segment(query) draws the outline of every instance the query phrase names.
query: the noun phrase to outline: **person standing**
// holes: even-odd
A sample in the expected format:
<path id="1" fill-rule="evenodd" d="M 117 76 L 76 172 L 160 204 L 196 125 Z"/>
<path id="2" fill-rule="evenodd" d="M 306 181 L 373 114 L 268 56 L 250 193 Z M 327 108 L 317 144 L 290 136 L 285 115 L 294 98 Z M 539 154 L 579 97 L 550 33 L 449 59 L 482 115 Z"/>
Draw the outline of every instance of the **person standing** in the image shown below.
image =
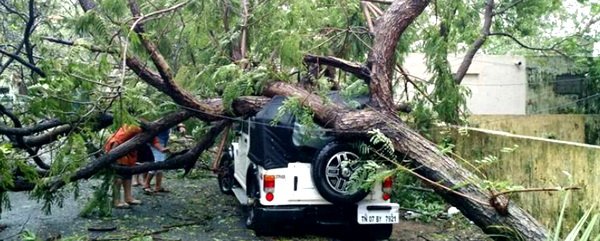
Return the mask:
<path id="1" fill-rule="evenodd" d="M 181 123 L 174 128 L 171 132 L 169 143 L 169 150 L 173 153 L 177 153 L 190 149 L 192 144 L 194 143 L 193 138 L 185 133 L 187 132 L 185 124 Z"/>
<path id="2" fill-rule="evenodd" d="M 148 144 L 151 148 L 155 163 L 156 162 L 163 162 L 166 158 L 166 154 L 170 149 L 166 148 L 169 138 L 169 129 L 166 129 L 158 134 L 155 138 L 152 145 Z M 148 175 L 146 176 L 144 186 L 144 193 L 163 192 L 170 192 L 162 186 L 163 177 L 163 173 L 160 169 L 156 171 L 150 171 Z M 151 181 L 155 175 L 156 176 L 155 187 L 153 191 L 151 188 Z"/>
<path id="3" fill-rule="evenodd" d="M 127 208 L 131 205 L 138 205 L 142 203 L 141 201 L 134 198 L 132 194 L 131 185 L 132 184 L 131 175 L 118 175 L 115 179 L 113 185 L 113 204 L 115 208 Z M 142 130 L 139 126 L 124 124 L 108 139 L 104 147 L 105 152 L 107 153 L 118 146 L 142 132 Z M 135 165 L 137 160 L 137 151 L 133 150 L 117 160 L 117 164 L 123 166 L 131 167 Z M 122 185 L 124 193 L 124 199 L 121 199 L 120 190 Z"/>
<path id="4" fill-rule="evenodd" d="M 151 149 L 149 145 L 143 145 L 139 146 L 136 150 L 137 152 L 137 161 L 136 165 L 141 165 L 145 163 L 150 163 L 154 162 L 154 157 Z M 147 179 L 148 172 L 143 172 L 145 173 L 134 175 L 133 178 L 133 186 L 140 186 L 144 187 L 145 181 L 146 177 Z M 152 142 L 157 144 L 157 141 Z M 156 140 L 156 137 L 152 138 Z"/>

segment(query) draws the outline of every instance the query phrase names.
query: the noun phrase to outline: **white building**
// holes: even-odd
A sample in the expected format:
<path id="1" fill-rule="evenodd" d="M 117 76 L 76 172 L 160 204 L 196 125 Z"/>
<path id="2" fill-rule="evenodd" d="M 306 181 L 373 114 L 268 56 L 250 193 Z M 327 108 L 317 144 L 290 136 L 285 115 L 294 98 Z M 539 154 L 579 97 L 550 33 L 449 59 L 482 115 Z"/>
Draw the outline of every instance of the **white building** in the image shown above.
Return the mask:
<path id="1" fill-rule="evenodd" d="M 521 56 L 495 55 L 476 55 L 466 75 L 460 85 L 468 87 L 471 91 L 471 96 L 467 97 L 467 107 L 471 114 L 479 115 L 490 114 L 496 115 L 501 114 L 523 115 L 526 114 L 527 98 L 527 74 L 525 57 Z M 428 80 L 431 78 L 431 74 L 427 72 L 427 68 L 425 62 L 425 55 L 420 53 L 414 53 L 406 56 L 403 66 L 404 70 L 410 75 L 421 79 Z M 455 73 L 462 61 L 464 57 L 455 55 L 450 55 L 448 61 L 450 62 L 452 73 Z"/>

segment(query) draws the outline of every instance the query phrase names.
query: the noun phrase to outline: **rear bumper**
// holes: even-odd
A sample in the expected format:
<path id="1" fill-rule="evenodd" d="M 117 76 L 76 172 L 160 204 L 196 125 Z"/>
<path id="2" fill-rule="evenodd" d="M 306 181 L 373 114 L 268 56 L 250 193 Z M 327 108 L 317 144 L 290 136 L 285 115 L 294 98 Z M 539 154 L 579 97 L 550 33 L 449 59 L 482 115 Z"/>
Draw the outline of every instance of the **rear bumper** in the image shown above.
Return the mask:
<path id="1" fill-rule="evenodd" d="M 258 207 L 256 215 L 260 215 L 261 219 L 272 223 L 305 224 L 336 225 L 348 225 L 357 224 L 357 205 L 348 205 L 344 206 L 334 205 L 303 205 L 301 206 L 264 206 Z"/>
<path id="2" fill-rule="evenodd" d="M 309 207 L 303 206 L 275 206 L 271 207 L 261 207 L 257 208 L 257 214 L 264 220 L 272 222 L 306 222 L 303 220 L 307 220 L 309 215 Z"/>

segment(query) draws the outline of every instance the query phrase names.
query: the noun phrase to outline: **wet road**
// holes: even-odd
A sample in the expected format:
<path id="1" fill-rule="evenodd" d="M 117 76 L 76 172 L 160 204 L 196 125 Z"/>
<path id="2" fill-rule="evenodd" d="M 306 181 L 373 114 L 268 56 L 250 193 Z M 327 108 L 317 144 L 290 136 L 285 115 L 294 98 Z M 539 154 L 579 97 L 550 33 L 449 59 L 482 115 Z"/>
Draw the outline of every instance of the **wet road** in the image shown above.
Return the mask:
<path id="1" fill-rule="evenodd" d="M 145 195 L 141 188 L 135 188 L 134 194 L 137 198 L 142 200 L 144 204 L 128 209 L 113 209 L 113 215 L 109 218 L 83 218 L 78 215 L 91 196 L 93 185 L 98 185 L 99 181 L 94 180 L 81 183 L 80 193 L 81 197 L 77 200 L 70 198 L 65 199 L 63 207 L 53 206 L 51 215 L 45 215 L 41 210 L 42 204 L 28 198 L 27 193 L 11 193 L 10 198 L 12 205 L 12 210 L 3 212 L 0 218 L 0 224 L 7 225 L 6 229 L 0 233 L 0 240 L 22 240 L 19 234 L 25 231 L 31 231 L 43 240 L 53 237 L 71 237 L 75 236 L 94 240 L 123 239 L 138 236 L 153 236 L 157 239 L 170 240 L 275 240 L 270 237 L 256 237 L 252 231 L 245 228 L 242 211 L 234 197 L 221 194 L 218 189 L 215 178 L 208 176 L 198 179 L 186 179 L 176 178 L 173 173 L 167 180 L 165 184 L 172 192 L 158 195 Z M 330 238 L 321 238 L 302 235 L 295 235 L 291 240 L 330 240 Z M 116 227 L 116 231 L 104 232 L 92 232 L 87 229 L 102 227 Z"/>
<path id="2" fill-rule="evenodd" d="M 6 229 L 0 232 L 0 241 L 22 240 L 20 234 L 26 231 L 34 232 L 41 241 L 54 237 L 70 237 L 74 240 L 129 240 L 134 237 L 148 237 L 135 240 L 211 240 L 215 241 L 236 240 L 253 241 L 251 240 L 315 241 L 335 240 L 328 229 L 315 230 L 314 227 L 280 232 L 277 237 L 256 237 L 253 231 L 245 228 L 243 211 L 233 196 L 221 194 L 216 183 L 216 178 L 207 173 L 200 174 L 201 178 L 177 178 L 175 173 L 169 173 L 165 186 L 170 189 L 170 193 L 155 195 L 144 195 L 141 188 L 135 187 L 134 195 L 143 201 L 142 205 L 127 209 L 113 209 L 111 218 L 83 218 L 78 215 L 91 196 L 94 186 L 101 184 L 97 179 L 80 183 L 80 197 L 77 201 L 70 197 L 65 199 L 62 207 L 53 206 L 51 215 L 45 215 L 41 210 L 42 204 L 28 198 L 27 193 L 9 193 L 12 204 L 12 210 L 3 212 L 0 217 L 0 231 L 2 225 L 7 225 Z M 488 240 L 476 226 L 460 224 L 465 223 L 463 217 L 462 221 L 452 220 L 438 220 L 428 223 L 401 220 L 400 224 L 395 225 L 391 239 L 399 241 L 421 239 L 436 241 L 463 240 Z M 114 227 L 115 231 L 93 232 L 88 229 Z"/>

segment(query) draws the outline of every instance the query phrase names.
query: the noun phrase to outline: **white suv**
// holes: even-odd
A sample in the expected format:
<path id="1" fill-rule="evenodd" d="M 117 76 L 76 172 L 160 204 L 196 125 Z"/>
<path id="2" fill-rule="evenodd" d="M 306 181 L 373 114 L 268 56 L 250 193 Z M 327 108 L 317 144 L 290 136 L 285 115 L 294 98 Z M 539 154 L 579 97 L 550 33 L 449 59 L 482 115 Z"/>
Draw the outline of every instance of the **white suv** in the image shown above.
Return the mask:
<path id="1" fill-rule="evenodd" d="M 219 187 L 223 193 L 234 194 L 241 204 L 247 206 L 247 216 L 246 225 L 260 235 L 273 231 L 277 224 L 304 224 L 308 223 L 342 225 L 349 227 L 347 235 L 357 240 L 372 239 L 386 239 L 390 236 L 393 223 L 398 223 L 398 204 L 390 202 L 392 179 L 387 177 L 382 183 L 375 183 L 370 191 L 359 189 L 351 189 L 349 184 L 350 178 L 361 162 L 356 146 L 346 141 L 337 140 L 335 136 L 320 128 L 308 130 L 294 121 L 290 114 L 275 116 L 286 97 L 276 97 L 253 117 L 236 124 L 236 133 L 233 142 L 222 157 L 218 174 Z"/>

